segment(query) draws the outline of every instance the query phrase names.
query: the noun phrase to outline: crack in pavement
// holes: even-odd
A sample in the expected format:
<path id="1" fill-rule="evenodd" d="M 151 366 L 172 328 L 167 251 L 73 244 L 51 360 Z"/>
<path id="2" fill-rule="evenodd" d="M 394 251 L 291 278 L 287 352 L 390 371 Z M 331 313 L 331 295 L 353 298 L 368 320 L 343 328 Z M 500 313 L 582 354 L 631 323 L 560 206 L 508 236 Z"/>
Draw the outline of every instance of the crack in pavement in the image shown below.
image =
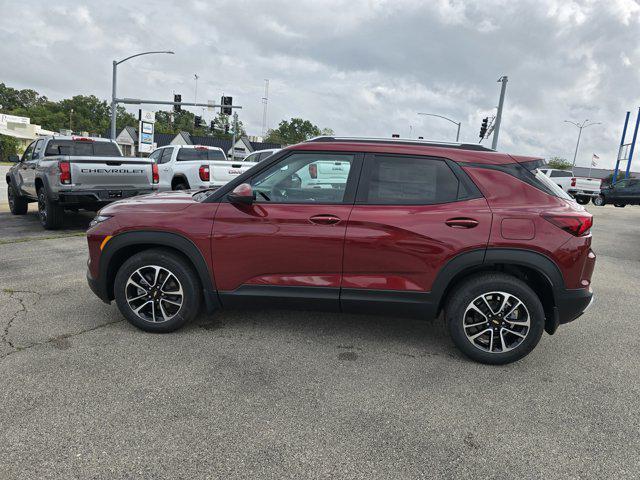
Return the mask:
<path id="1" fill-rule="evenodd" d="M 23 299 L 14 295 L 18 293 L 23 293 L 36 295 L 40 299 L 42 295 L 38 292 L 26 290 L 15 290 L 6 288 L 2 291 L 10 296 L 8 298 L 17 300 L 20 306 L 20 309 L 16 311 L 13 315 L 8 321 L 3 330 L 2 335 L 0 335 L 0 339 L 3 343 L 7 344 L 10 348 L 15 349 L 17 348 L 9 338 L 9 331 L 13 323 L 20 314 L 27 312 L 27 308 L 25 304 Z"/>
<path id="2" fill-rule="evenodd" d="M 0 361 L 14 354 L 34 347 L 51 343 L 59 342 L 64 339 L 75 337 L 116 323 L 122 322 L 122 319 L 116 320 L 102 324 L 73 333 L 62 334 L 51 338 L 45 341 L 32 343 L 25 346 L 16 346 L 9 338 L 9 331 L 13 323 L 19 315 L 27 312 L 28 310 L 23 298 L 16 295 L 21 293 L 26 294 L 32 294 L 37 296 L 39 301 L 43 296 L 40 292 L 25 290 L 14 290 L 6 287 L 2 292 L 9 295 L 9 299 L 17 300 L 21 308 L 16 311 L 6 324 L 0 336 L 0 340 L 14 350 L 4 355 L 0 356 Z"/>

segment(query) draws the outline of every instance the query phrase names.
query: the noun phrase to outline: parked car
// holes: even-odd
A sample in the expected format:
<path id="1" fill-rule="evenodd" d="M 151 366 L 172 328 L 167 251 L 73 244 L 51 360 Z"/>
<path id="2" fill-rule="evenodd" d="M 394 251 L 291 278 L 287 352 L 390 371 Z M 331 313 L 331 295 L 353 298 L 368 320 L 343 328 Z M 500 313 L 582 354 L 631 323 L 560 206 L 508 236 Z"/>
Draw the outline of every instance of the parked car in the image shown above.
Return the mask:
<path id="1" fill-rule="evenodd" d="M 640 205 L 640 179 L 629 178 L 618 181 L 615 185 L 611 185 L 603 189 L 602 190 L 599 196 L 593 199 L 593 203 L 598 206 L 602 206 L 608 203 L 618 207 L 624 207 L 627 205 Z"/>
<path id="2" fill-rule="evenodd" d="M 159 191 L 198 189 L 217 187 L 225 184 L 251 167 L 253 165 L 243 163 L 239 161 L 228 161 L 224 151 L 217 147 L 197 145 L 170 145 L 156 149 L 149 157 L 158 164 L 160 177 Z"/>
<path id="3" fill-rule="evenodd" d="M 592 302 L 591 277 L 596 259 L 591 247 L 592 216 L 538 169 L 543 160 L 498 153 L 475 144 L 431 144 L 423 142 L 322 137 L 284 149 L 215 191 L 164 193 L 110 205 L 101 210 L 87 232 L 89 249 L 88 282 L 95 294 L 108 303 L 114 300 L 127 321 L 148 332 L 168 332 L 178 329 L 197 315 L 202 304 L 211 313 L 222 307 L 271 306 L 409 315 L 431 320 L 443 312 L 453 341 L 464 354 L 479 362 L 498 364 L 518 360 L 533 350 L 545 330 L 552 335 L 558 327 L 579 317 Z M 334 182 L 326 189 L 298 181 L 317 161 L 349 166 L 347 182 Z"/>
<path id="4" fill-rule="evenodd" d="M 590 200 L 599 196 L 601 188 L 601 180 L 574 176 L 572 172 L 563 170 L 542 168 L 541 171 L 555 182 L 561 188 L 570 195 L 575 198 L 578 203 L 585 206 Z"/>
<path id="5" fill-rule="evenodd" d="M 242 161 L 250 163 L 257 163 L 269 157 L 281 149 L 265 149 L 261 150 L 255 151 L 245 157 Z"/>
<path id="6" fill-rule="evenodd" d="M 140 158 L 123 157 L 117 144 L 109 139 L 72 136 L 47 136 L 32 142 L 26 149 L 21 158 L 14 156 L 10 159 L 17 165 L 12 166 L 6 175 L 10 211 L 15 215 L 22 215 L 27 212 L 28 203 L 37 201 L 40 220 L 45 229 L 56 229 L 62 225 L 65 209 L 85 209 L 95 211 L 112 201 L 152 192 L 157 188 L 158 178 L 157 165 L 151 160 Z"/>

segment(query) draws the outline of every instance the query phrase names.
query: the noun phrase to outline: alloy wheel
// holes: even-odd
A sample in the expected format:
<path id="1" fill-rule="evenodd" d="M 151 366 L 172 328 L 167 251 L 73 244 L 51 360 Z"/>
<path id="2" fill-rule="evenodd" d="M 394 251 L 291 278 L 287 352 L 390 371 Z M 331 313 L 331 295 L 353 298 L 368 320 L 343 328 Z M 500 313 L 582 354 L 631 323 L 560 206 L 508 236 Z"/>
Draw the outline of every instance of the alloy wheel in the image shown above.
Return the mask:
<path id="1" fill-rule="evenodd" d="M 500 291 L 493 291 L 478 296 L 468 305 L 463 316 L 463 324 L 464 332 L 469 342 L 477 348 L 485 352 L 494 354 L 507 352 L 516 348 L 524 341 L 529 332 L 531 324 L 530 314 L 522 301 L 514 295 Z"/>
<path id="2" fill-rule="evenodd" d="M 125 295 L 127 303 L 133 312 L 144 321 L 158 323 L 166 322 L 176 316 L 183 305 L 184 297 L 182 286 L 175 274 L 163 267 L 155 265 L 149 265 L 137 269 L 130 275 L 125 286 Z"/>

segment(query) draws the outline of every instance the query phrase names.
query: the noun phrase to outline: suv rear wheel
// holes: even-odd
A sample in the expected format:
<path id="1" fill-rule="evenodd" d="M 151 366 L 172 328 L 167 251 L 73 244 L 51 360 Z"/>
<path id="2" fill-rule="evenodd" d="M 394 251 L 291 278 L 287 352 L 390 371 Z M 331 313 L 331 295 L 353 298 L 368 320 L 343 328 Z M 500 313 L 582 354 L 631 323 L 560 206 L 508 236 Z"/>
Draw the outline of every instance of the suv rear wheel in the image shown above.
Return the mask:
<path id="1" fill-rule="evenodd" d="M 200 303 L 200 291 L 198 278 L 186 261 L 179 256 L 169 251 L 161 249 L 152 249 L 138 253 L 126 260 L 117 273 L 114 285 L 115 300 L 121 312 L 130 323 L 145 331 L 163 333 L 176 330 L 195 318 L 199 311 Z"/>
<path id="2" fill-rule="evenodd" d="M 38 209 L 40 222 L 45 229 L 51 230 L 60 228 L 63 224 L 64 216 L 64 209 L 60 206 L 46 194 L 45 188 L 41 188 L 37 191 L 38 201 Z"/>
<path id="3" fill-rule="evenodd" d="M 543 307 L 536 293 L 524 282 L 514 277 L 499 273 L 491 273 L 476 276 L 459 285 L 450 296 L 446 306 L 446 320 L 451 337 L 456 346 L 468 357 L 478 362 L 490 364 L 504 364 L 516 361 L 530 353 L 540 340 L 544 327 L 544 312 Z"/>
<path id="4" fill-rule="evenodd" d="M 592 203 L 597 206 L 604 206 L 606 202 L 605 197 L 601 194 L 592 199 Z"/>
<path id="5" fill-rule="evenodd" d="M 9 206 L 10 210 L 13 215 L 23 215 L 27 213 L 28 209 L 28 203 L 25 198 L 20 195 L 14 188 L 12 184 L 9 183 L 7 187 L 8 201 Z"/>

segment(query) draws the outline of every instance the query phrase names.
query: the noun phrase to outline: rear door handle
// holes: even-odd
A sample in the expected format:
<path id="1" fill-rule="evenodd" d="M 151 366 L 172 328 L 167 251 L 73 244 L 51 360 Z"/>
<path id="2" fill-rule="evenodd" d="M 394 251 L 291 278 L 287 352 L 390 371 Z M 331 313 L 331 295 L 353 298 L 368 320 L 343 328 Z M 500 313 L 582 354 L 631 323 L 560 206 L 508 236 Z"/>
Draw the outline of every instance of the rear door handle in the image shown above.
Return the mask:
<path id="1" fill-rule="evenodd" d="M 445 221 L 446 225 L 453 228 L 472 228 L 476 227 L 479 223 L 477 220 L 469 218 L 452 218 Z"/>
<path id="2" fill-rule="evenodd" d="M 323 225 L 333 225 L 338 223 L 342 220 L 340 218 L 334 215 L 324 214 L 319 214 L 321 215 L 316 215 L 309 218 L 309 220 L 311 223 Z"/>

